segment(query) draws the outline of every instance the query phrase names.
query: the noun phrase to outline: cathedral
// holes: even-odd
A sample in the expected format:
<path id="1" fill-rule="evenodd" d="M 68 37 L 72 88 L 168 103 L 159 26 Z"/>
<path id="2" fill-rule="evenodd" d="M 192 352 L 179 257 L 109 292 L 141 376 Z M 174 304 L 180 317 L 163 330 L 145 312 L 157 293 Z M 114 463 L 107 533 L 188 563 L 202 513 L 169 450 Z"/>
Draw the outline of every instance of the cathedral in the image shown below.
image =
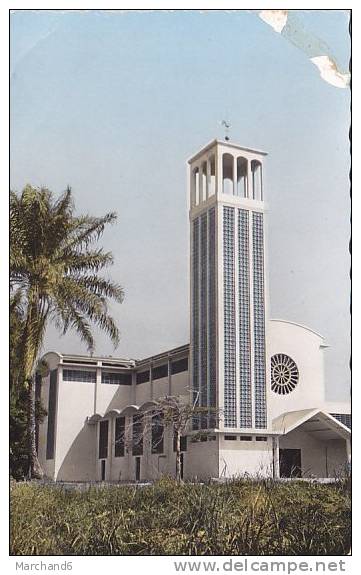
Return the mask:
<path id="1" fill-rule="evenodd" d="M 38 456 L 47 478 L 59 481 L 97 481 L 126 482 L 154 480 L 164 475 L 174 476 L 176 472 L 176 450 L 172 426 L 158 424 L 145 433 L 145 422 L 160 399 L 171 396 L 195 409 L 180 440 L 180 474 L 184 480 L 201 480 L 237 477 L 334 478 L 343 475 L 349 467 L 351 455 L 350 439 L 351 417 L 349 404 L 330 403 L 326 399 L 324 372 L 324 349 L 328 346 L 322 336 L 306 326 L 281 319 L 270 319 L 267 271 L 267 239 L 265 235 L 264 168 L 265 152 L 240 146 L 228 141 L 214 140 L 197 152 L 189 161 L 190 277 L 190 343 L 141 360 L 107 357 L 82 356 L 49 351 L 44 357 L 49 369 L 47 375 L 37 380 L 37 393 L 48 413 L 37 429 Z"/>

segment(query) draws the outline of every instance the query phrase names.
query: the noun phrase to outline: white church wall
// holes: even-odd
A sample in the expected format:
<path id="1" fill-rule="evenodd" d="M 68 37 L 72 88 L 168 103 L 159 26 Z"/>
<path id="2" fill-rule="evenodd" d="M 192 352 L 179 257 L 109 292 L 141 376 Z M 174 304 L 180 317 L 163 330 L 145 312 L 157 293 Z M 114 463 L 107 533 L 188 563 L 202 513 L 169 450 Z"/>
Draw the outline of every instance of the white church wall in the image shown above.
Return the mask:
<path id="1" fill-rule="evenodd" d="M 105 384 L 100 381 L 97 384 L 95 412 L 103 415 L 111 409 L 121 409 L 132 403 L 132 385 Z"/>
<path id="2" fill-rule="evenodd" d="M 326 443 L 321 441 L 316 440 L 313 436 L 306 432 L 299 429 L 295 429 L 286 435 L 279 438 L 279 449 L 301 449 L 301 459 L 302 477 L 309 477 L 314 476 L 323 477 L 327 477 L 326 464 Z"/>
<path id="3" fill-rule="evenodd" d="M 236 441 L 228 441 L 221 438 L 220 441 L 219 464 L 220 476 L 229 477 L 248 475 L 252 477 L 259 477 L 272 476 L 272 440 L 270 436 L 266 441 L 255 441 L 255 439 L 249 442 L 240 441 L 238 436 Z"/>
<path id="4" fill-rule="evenodd" d="M 162 453 L 152 453 L 151 448 L 151 438 L 149 430 L 144 434 L 143 441 L 143 454 L 136 457 L 140 457 L 140 474 L 141 480 L 155 480 L 165 475 L 175 476 L 176 462 L 176 455 L 173 449 L 173 439 L 168 431 L 164 433 L 163 448 Z M 125 448 L 124 456 L 118 457 L 114 457 L 114 422 L 110 429 L 112 429 L 112 436 L 109 443 L 108 454 L 106 465 L 106 470 L 110 469 L 106 478 L 114 481 L 135 481 L 135 460 L 136 456 L 132 454 L 131 445 Z M 100 463 L 98 463 L 98 478 L 100 478 Z"/>
<path id="5" fill-rule="evenodd" d="M 189 397 L 190 389 L 189 372 L 185 371 L 171 376 L 170 382 L 168 377 L 160 378 L 152 381 L 152 386 L 148 380 L 148 382 L 137 384 L 135 390 L 135 401 L 136 405 L 141 405 L 146 402 L 152 400 L 156 400 L 169 395 Z"/>
<path id="6" fill-rule="evenodd" d="M 189 480 L 192 479 L 206 480 L 212 477 L 218 477 L 219 471 L 219 455 L 218 437 L 216 440 L 203 442 L 198 441 L 194 443 L 188 437 L 188 449 L 184 456 L 184 478 Z"/>
<path id="7" fill-rule="evenodd" d="M 344 414 L 350 414 L 351 412 L 351 399 L 350 397 L 350 401 L 337 402 L 329 401 L 325 401 L 324 405 L 323 410 L 329 413 Z"/>
<path id="8" fill-rule="evenodd" d="M 86 418 L 93 413 L 94 405 L 94 383 L 88 383 L 63 381 L 59 377 L 57 421 L 56 430 L 56 445 L 55 478 L 59 480 L 94 480 L 95 470 L 96 441 L 95 432 L 95 426 L 88 425 Z"/>
<path id="9" fill-rule="evenodd" d="M 346 463 L 346 444 L 344 440 L 335 440 L 321 441 L 316 439 L 312 434 L 300 429 L 295 429 L 286 435 L 280 437 L 279 442 L 280 449 L 301 449 L 301 465 L 303 477 L 310 477 L 314 476 L 323 478 L 335 476 L 337 469 L 340 470 Z"/>
<path id="10" fill-rule="evenodd" d="M 343 439 L 337 439 L 328 441 L 327 457 L 328 461 L 327 460 L 328 473 L 330 477 L 338 478 L 345 475 L 347 464 L 347 455 L 345 443 Z"/>
<path id="11" fill-rule="evenodd" d="M 188 370 L 171 376 L 171 395 L 178 396 L 190 397 L 190 376 Z"/>
<path id="12" fill-rule="evenodd" d="M 173 438 L 169 431 L 165 431 L 163 441 L 163 449 L 162 453 L 151 453 L 151 439 L 150 434 L 145 440 L 143 456 L 141 464 L 141 478 L 155 480 L 163 476 L 168 475 L 175 476 L 175 455 L 173 451 Z"/>
<path id="13" fill-rule="evenodd" d="M 268 348 L 268 364 L 270 369 L 272 355 L 283 353 L 287 355 L 295 361 L 299 374 L 299 379 L 295 389 L 288 394 L 282 395 L 269 390 L 268 399 L 269 418 L 273 419 L 285 412 L 309 408 L 322 407 L 325 401 L 324 372 L 324 361 L 323 350 L 320 346 L 324 344 L 323 338 L 308 328 L 289 322 L 281 320 L 269 320 L 267 340 Z"/>
<path id="14" fill-rule="evenodd" d="M 136 405 L 140 405 L 146 402 L 151 400 L 151 387 L 150 382 L 144 382 L 146 383 L 137 384 L 136 387 Z"/>
<path id="15" fill-rule="evenodd" d="M 156 400 L 167 395 L 169 395 L 169 379 L 168 377 L 165 377 L 154 380 L 152 383 L 153 391 L 153 395 L 152 399 Z"/>
<path id="16" fill-rule="evenodd" d="M 123 456 L 115 456 L 115 418 L 110 416 L 109 421 L 108 448 L 108 455 L 105 466 L 105 476 L 106 480 L 117 481 L 135 481 L 135 465 L 136 457 L 140 457 L 140 480 L 154 480 L 166 475 L 170 475 L 175 473 L 175 456 L 173 453 L 173 440 L 166 431 L 164 436 L 162 453 L 152 453 L 151 446 L 151 433 L 150 428 L 146 426 L 144 433 L 142 455 L 133 455 L 131 446 L 132 424 L 131 417 L 126 417 L 126 421 L 125 425 L 127 438 Z M 100 480 L 101 476 L 101 461 L 98 457 L 98 449 L 97 452 L 97 479 Z"/>

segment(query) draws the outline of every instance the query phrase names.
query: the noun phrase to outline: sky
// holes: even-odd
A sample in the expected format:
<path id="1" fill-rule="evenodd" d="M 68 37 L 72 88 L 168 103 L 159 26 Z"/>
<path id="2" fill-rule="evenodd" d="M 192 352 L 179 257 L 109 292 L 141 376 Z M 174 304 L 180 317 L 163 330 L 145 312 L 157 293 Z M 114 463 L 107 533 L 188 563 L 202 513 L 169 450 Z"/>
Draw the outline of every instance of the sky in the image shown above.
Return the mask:
<path id="1" fill-rule="evenodd" d="M 326 52 L 336 59 L 340 70 L 347 72 L 350 53 L 347 10 L 291 11 L 288 26 L 280 34 L 251 10 L 227 11 L 28 11 L 15 11 L 11 17 L 11 188 L 20 191 L 27 183 L 50 188 L 56 196 L 71 185 L 78 214 L 102 215 L 115 210 L 119 216 L 116 224 L 105 231 L 100 243 L 114 254 L 115 262 L 108 274 L 126 290 L 124 303 L 110 307 L 122 333 L 118 350 L 98 331 L 96 354 L 141 358 L 189 342 L 189 244 L 186 160 L 213 138 L 223 138 L 222 118 L 231 121 L 231 142 L 268 151 L 265 167 L 265 197 L 267 204 L 267 250 L 271 317 L 299 322 L 322 334 L 330 347 L 324 351 L 328 400 L 347 400 L 350 383 L 349 255 L 348 250 L 350 232 L 349 155 L 350 91 L 327 83 L 309 57 Z M 43 349 L 83 354 L 87 351 L 74 332 L 61 336 L 51 327 L 47 333 Z"/>

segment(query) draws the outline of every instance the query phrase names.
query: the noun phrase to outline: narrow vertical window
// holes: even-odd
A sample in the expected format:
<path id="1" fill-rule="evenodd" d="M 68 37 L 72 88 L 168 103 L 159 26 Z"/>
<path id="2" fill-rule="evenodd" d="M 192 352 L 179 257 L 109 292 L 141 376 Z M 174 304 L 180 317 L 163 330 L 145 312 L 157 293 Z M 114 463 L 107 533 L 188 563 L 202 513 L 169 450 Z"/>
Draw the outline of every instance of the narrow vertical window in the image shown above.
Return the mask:
<path id="1" fill-rule="evenodd" d="M 109 421 L 107 420 L 103 420 L 105 421 L 100 421 L 99 426 L 99 459 L 106 459 L 108 456 L 108 439 Z"/>
<path id="2" fill-rule="evenodd" d="M 138 456 L 143 454 L 143 419 L 141 414 L 133 415 L 132 443 L 132 451 L 133 455 L 137 455 Z"/>
<path id="3" fill-rule="evenodd" d="M 254 373 L 255 395 L 255 428 L 265 428 L 267 425 L 266 402 L 266 384 L 265 361 L 265 327 L 264 272 L 264 244 L 263 213 L 253 212 L 252 222 L 253 226 L 253 297 L 254 301 L 253 310 L 254 334 Z"/>
<path id="4" fill-rule="evenodd" d="M 217 347 L 216 332 L 217 326 L 216 299 L 216 241 L 215 218 L 215 208 L 209 209 L 208 222 L 208 336 L 208 383 L 209 387 L 208 394 L 208 403 L 211 408 L 216 408 L 217 365 Z M 209 419 L 209 428 L 217 427 L 217 423 L 214 411 L 210 410 Z"/>
<path id="5" fill-rule="evenodd" d="M 249 252 L 249 211 L 242 209 L 238 213 L 238 281 L 239 293 L 238 297 L 239 309 L 239 362 L 240 384 L 240 427 L 252 427 L 252 399 L 251 376 L 251 348 L 250 325 L 250 288 L 249 275 L 250 271 Z"/>
<path id="6" fill-rule="evenodd" d="M 235 251 L 234 247 L 235 233 L 235 215 L 234 208 L 223 207 L 223 258 L 224 310 L 224 423 L 225 427 L 236 427 L 236 343 L 235 320 Z"/>
<path id="7" fill-rule="evenodd" d="M 153 454 L 159 454 L 163 453 L 164 447 L 164 429 L 163 418 L 158 413 L 152 417 L 152 430 L 151 445 L 151 449 Z"/>
<path id="8" fill-rule="evenodd" d="M 115 424 L 115 451 L 114 453 L 115 457 L 120 457 L 124 456 L 125 452 L 125 417 L 117 417 Z"/>
<path id="9" fill-rule="evenodd" d="M 50 373 L 48 404 L 47 429 L 47 435 L 46 458 L 47 460 L 54 459 L 55 435 L 56 411 L 57 382 L 57 369 L 55 369 L 50 372 Z"/>

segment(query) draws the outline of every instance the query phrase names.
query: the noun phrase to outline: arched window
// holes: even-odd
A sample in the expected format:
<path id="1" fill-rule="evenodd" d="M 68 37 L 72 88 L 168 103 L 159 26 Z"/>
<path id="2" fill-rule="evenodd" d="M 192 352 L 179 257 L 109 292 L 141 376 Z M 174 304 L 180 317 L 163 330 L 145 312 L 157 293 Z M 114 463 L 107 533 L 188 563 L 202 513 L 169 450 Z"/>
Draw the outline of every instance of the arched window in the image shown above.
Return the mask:
<path id="1" fill-rule="evenodd" d="M 252 160 L 251 164 L 252 180 L 252 195 L 253 199 L 258 200 L 263 200 L 262 179 L 262 166 L 260 162 L 256 160 Z"/>
<path id="2" fill-rule="evenodd" d="M 247 188 L 247 174 L 248 164 L 247 159 L 242 157 L 238 157 L 237 160 L 237 195 L 243 197 L 247 197 L 248 193 Z"/>
<path id="3" fill-rule="evenodd" d="M 224 194 L 232 195 L 234 194 L 233 185 L 233 156 L 229 154 L 225 153 L 222 158 L 222 190 Z"/>

